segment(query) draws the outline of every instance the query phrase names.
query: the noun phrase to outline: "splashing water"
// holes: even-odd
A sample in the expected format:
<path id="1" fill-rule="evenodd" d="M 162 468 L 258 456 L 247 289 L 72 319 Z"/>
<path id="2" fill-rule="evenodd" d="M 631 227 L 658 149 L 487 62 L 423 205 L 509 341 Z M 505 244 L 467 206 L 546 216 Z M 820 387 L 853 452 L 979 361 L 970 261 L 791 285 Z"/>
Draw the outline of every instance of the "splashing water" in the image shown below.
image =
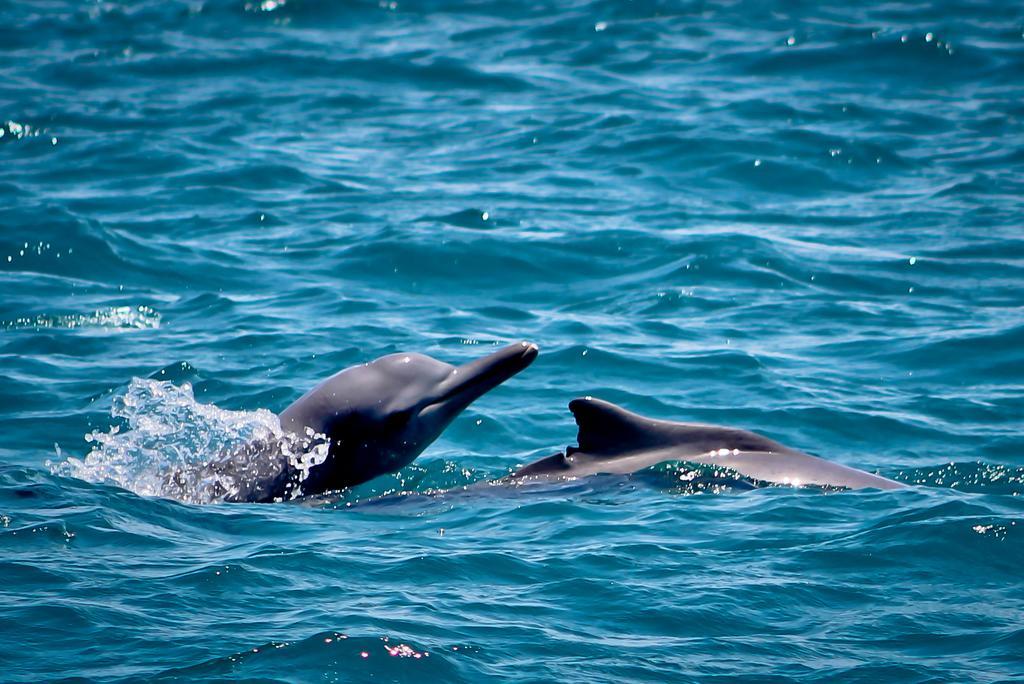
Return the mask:
<path id="1" fill-rule="evenodd" d="M 99 328 L 104 329 L 159 329 L 161 317 L 153 308 L 143 305 L 138 306 L 121 306 L 98 309 L 89 314 L 50 315 L 42 314 L 31 316 L 24 316 L 11 320 L 0 321 L 0 329 L 33 329 L 54 328 L 77 329 Z"/>
<path id="2" fill-rule="evenodd" d="M 311 468 L 326 460 L 327 443 L 322 436 L 311 433 L 301 436 L 283 431 L 276 415 L 264 409 L 253 411 L 231 411 L 195 401 L 191 385 L 134 378 L 125 393 L 113 400 L 111 416 L 118 422 L 107 431 L 93 431 L 84 438 L 95 445 L 85 459 L 69 458 L 64 462 L 48 464 L 54 473 L 90 481 L 114 484 L 141 495 L 171 498 L 190 503 L 211 503 L 229 500 L 247 500 L 283 473 L 289 473 L 294 483 L 302 483 Z M 301 495 L 301 486 L 291 489 L 291 498 Z"/>

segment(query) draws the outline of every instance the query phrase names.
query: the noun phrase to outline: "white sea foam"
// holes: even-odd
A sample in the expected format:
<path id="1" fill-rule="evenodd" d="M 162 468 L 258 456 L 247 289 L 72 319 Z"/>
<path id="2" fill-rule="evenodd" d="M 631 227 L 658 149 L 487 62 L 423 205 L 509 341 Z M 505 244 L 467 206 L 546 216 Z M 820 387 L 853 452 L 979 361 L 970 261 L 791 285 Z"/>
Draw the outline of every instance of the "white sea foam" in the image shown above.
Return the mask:
<path id="1" fill-rule="evenodd" d="M 299 436 L 283 431 L 276 415 L 265 409 L 253 411 L 232 411 L 197 402 L 190 385 L 177 386 L 169 382 L 135 378 L 124 394 L 114 398 L 111 411 L 115 424 L 106 431 L 97 430 L 84 435 L 93 448 L 84 458 L 70 458 L 62 462 L 49 464 L 54 473 L 90 481 L 114 484 L 141 495 L 171 498 L 191 503 L 211 503 L 239 497 L 280 472 L 286 462 L 296 471 L 300 482 L 312 467 L 325 461 L 328 444 L 318 435 Z M 291 495 L 302 493 L 297 488 Z"/>

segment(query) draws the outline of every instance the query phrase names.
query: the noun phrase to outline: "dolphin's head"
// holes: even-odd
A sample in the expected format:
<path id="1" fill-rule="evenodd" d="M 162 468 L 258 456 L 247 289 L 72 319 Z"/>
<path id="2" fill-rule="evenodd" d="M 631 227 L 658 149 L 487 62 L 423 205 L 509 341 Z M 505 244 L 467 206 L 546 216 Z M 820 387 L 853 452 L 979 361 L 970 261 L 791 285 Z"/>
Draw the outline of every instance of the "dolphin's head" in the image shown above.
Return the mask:
<path id="1" fill-rule="evenodd" d="M 301 434 L 308 428 L 330 439 L 327 461 L 311 470 L 301 487 L 304 493 L 313 494 L 359 484 L 382 474 L 396 471 L 412 462 L 470 403 L 528 366 L 538 355 L 537 345 L 523 342 L 507 346 L 489 355 L 461 366 L 454 366 L 418 353 L 401 353 L 388 355 L 366 364 L 346 369 L 326 380 L 293 404 L 280 415 L 282 426 L 287 430 Z"/>

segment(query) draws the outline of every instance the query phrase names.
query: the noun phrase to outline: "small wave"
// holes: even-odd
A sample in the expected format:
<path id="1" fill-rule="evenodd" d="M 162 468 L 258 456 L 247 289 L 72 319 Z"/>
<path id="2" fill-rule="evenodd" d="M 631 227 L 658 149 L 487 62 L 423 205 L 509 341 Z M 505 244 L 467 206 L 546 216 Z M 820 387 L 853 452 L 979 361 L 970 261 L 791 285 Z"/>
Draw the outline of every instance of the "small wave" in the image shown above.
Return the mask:
<path id="1" fill-rule="evenodd" d="M 245 499 L 285 471 L 295 472 L 295 481 L 301 482 L 312 467 L 323 462 L 326 457 L 326 442 L 311 433 L 303 437 L 284 432 L 277 417 L 268 410 L 232 411 L 197 402 L 188 383 L 178 386 L 169 382 L 134 378 L 125 393 L 112 401 L 111 416 L 115 422 L 107 431 L 94 431 L 85 435 L 86 441 L 95 445 L 83 459 L 71 457 L 60 463 L 47 463 L 53 473 L 89 481 L 114 484 L 141 495 L 170 498 L 189 503 L 214 503 L 219 501 Z M 296 488 L 292 495 L 299 496 L 302 489 Z"/>
<path id="2" fill-rule="evenodd" d="M 447 646 L 441 652 L 404 642 L 390 636 L 351 636 L 341 632 L 331 631 L 316 634 L 307 638 L 293 641 L 270 641 L 246 650 L 214 658 L 194 665 L 166 670 L 155 675 L 156 681 L 169 680 L 175 681 L 229 677 L 257 678 L 271 677 L 277 682 L 283 668 L 289 667 L 298 659 L 311 659 L 324 664 L 324 678 L 348 680 L 354 671 L 361 673 L 365 679 L 379 678 L 386 681 L 404 681 L 424 678 L 429 681 L 454 681 L 459 679 L 456 669 L 450 661 L 451 655 L 460 653 L 460 645 Z"/>
<path id="3" fill-rule="evenodd" d="M 50 315 L 46 314 L 22 317 L 6 321 L 0 321 L 0 329 L 37 329 L 46 328 L 67 329 L 90 328 L 125 329 L 159 329 L 161 314 L 147 305 L 132 306 L 110 307 L 98 309 L 89 314 Z"/>
<path id="4" fill-rule="evenodd" d="M 442 216 L 426 216 L 420 219 L 421 221 L 434 222 L 438 222 L 457 227 L 480 229 L 487 229 L 496 227 L 498 224 L 488 211 L 474 208 L 470 208 Z"/>

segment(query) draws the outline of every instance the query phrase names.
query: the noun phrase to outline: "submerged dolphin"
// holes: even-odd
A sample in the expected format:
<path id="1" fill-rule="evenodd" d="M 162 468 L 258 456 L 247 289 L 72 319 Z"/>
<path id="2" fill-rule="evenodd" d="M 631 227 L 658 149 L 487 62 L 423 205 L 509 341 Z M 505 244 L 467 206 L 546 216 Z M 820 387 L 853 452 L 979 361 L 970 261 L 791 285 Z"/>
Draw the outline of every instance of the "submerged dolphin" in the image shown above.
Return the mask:
<path id="1" fill-rule="evenodd" d="M 344 370 L 323 381 L 279 414 L 282 429 L 301 437 L 321 435 L 320 444 L 327 442 L 327 459 L 303 472 L 273 445 L 257 444 L 205 467 L 208 474 L 229 475 L 236 485 L 223 497 L 229 501 L 268 502 L 300 495 L 318 494 L 355 485 L 409 465 L 471 402 L 527 367 L 538 355 L 538 346 L 525 342 L 509 345 L 485 357 L 457 367 L 417 353 L 396 353 Z"/>
<path id="2" fill-rule="evenodd" d="M 643 417 L 608 402 L 588 397 L 574 400 L 568 404 L 578 426 L 578 446 L 519 468 L 501 482 L 566 479 L 602 473 L 627 474 L 667 461 L 680 461 L 720 466 L 757 480 L 773 483 L 799 485 L 803 484 L 849 488 L 898 489 L 907 485 L 883 477 L 838 464 L 792 449 L 753 432 L 720 426 L 674 422 Z"/>

